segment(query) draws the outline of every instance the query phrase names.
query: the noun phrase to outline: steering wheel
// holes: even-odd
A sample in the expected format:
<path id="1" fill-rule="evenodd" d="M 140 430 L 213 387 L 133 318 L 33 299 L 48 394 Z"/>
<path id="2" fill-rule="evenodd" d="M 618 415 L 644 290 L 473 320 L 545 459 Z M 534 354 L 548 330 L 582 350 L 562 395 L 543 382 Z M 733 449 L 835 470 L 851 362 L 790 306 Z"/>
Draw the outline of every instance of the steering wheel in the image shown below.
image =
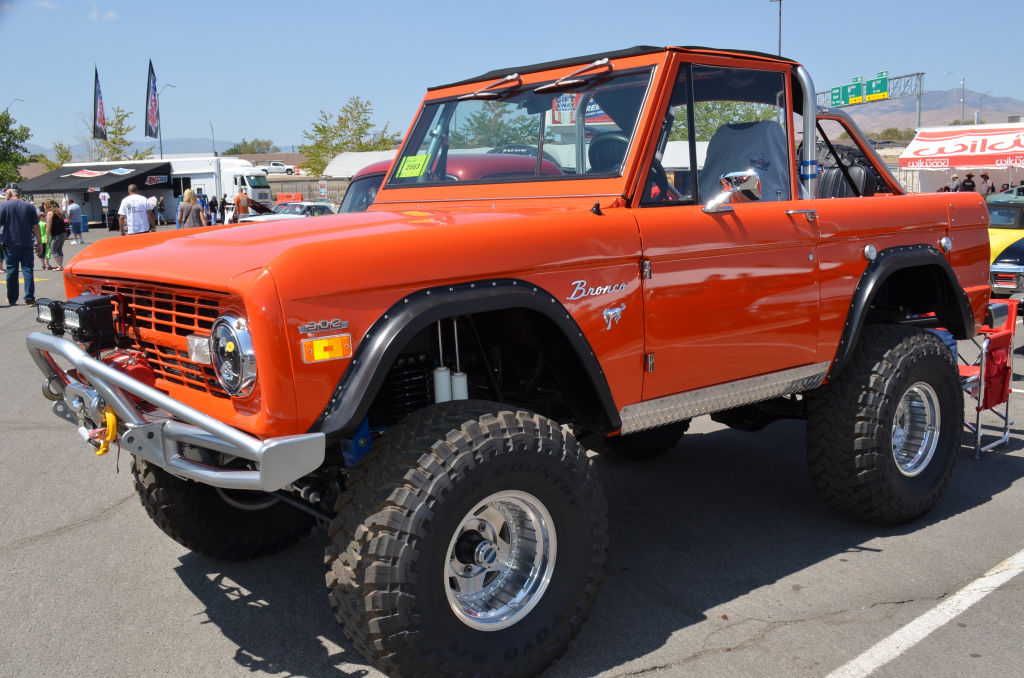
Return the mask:
<path id="1" fill-rule="evenodd" d="M 588 149 L 588 157 L 591 167 L 589 172 L 597 173 L 615 171 L 621 167 L 629 141 L 627 136 L 618 132 L 608 132 L 597 135 L 593 138 Z"/>
<path id="2" fill-rule="evenodd" d="M 649 202 L 661 202 L 675 199 L 670 190 L 670 186 L 667 174 L 659 161 L 656 158 L 651 165 L 644 195 L 645 200 Z M 654 193 L 653 188 L 657 188 L 657 194 Z"/>

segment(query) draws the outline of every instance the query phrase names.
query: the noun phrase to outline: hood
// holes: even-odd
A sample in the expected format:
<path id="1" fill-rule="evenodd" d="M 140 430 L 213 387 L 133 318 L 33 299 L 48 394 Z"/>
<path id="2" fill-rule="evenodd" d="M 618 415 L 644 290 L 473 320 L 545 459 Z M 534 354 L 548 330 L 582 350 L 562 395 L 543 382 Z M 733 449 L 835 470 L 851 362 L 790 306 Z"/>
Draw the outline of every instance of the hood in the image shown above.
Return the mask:
<path id="1" fill-rule="evenodd" d="M 1024 229 L 1002 228 L 989 228 L 988 232 L 990 241 L 990 253 L 992 257 L 992 263 L 1000 263 L 1002 257 L 1004 252 L 1024 237 Z"/>
<path id="2" fill-rule="evenodd" d="M 997 249 L 994 240 L 992 244 L 992 252 L 998 252 L 991 263 L 997 264 L 1024 265 L 1024 239 L 1019 239 L 1002 248 L 1001 250 Z"/>
<path id="3" fill-rule="evenodd" d="M 199 283 L 221 290 L 235 277 L 248 271 L 268 266 L 285 250 L 308 243 L 323 243 L 343 238 L 364 237 L 370 233 L 407 227 L 401 214 L 345 214 L 341 220 L 327 217 L 257 223 L 244 223 L 202 228 L 173 230 L 111 238 L 95 243 L 77 257 L 68 269 L 74 275 L 97 276 L 144 280 L 158 283 L 195 285 Z"/>
<path id="4" fill-rule="evenodd" d="M 469 211 L 465 208 L 353 213 L 115 237 L 93 244 L 69 266 L 70 275 L 128 279 L 225 291 L 245 283 L 239 279 L 248 272 L 265 268 L 294 295 L 304 288 L 309 295 L 366 288 L 375 288 L 499 276 L 511 272 L 522 273 L 553 265 L 603 260 L 616 255 L 639 256 L 639 236 L 631 214 L 625 209 L 607 209 L 600 217 L 581 207 L 531 207 L 498 211 Z"/>

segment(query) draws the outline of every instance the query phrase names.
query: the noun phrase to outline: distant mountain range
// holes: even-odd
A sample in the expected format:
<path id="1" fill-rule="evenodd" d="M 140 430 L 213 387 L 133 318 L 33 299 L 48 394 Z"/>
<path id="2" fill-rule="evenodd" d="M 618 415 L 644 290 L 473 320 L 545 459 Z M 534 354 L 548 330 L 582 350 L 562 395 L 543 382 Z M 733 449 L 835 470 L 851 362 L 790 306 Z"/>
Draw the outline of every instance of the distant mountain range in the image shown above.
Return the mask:
<path id="1" fill-rule="evenodd" d="M 927 91 L 922 95 L 921 110 L 921 126 L 928 127 L 948 125 L 964 116 L 968 122 L 973 123 L 978 110 L 980 122 L 989 124 L 1006 123 L 1009 116 L 1024 116 L 1024 101 L 1010 97 L 1000 97 L 990 94 L 982 100 L 983 93 L 966 90 L 964 105 L 961 109 L 961 90 L 957 88 L 952 90 L 938 91 Z M 867 133 L 876 133 L 888 128 L 906 129 L 916 127 L 916 97 L 902 98 L 846 107 L 845 112 L 852 116 L 859 126 Z"/>
<path id="2" fill-rule="evenodd" d="M 165 155 L 172 154 L 209 153 L 214 150 L 210 138 L 176 138 L 163 140 L 163 151 Z M 152 146 L 153 158 L 159 158 L 159 143 L 154 140 L 147 139 L 143 142 L 134 140 L 131 145 L 132 150 L 143 150 Z M 85 161 L 88 156 L 88 149 L 85 143 L 79 143 L 70 146 L 75 161 Z M 52 147 L 48 148 L 37 144 L 28 143 L 26 146 L 30 154 L 42 153 L 52 158 L 54 154 Z M 216 150 L 220 153 L 237 144 L 237 141 L 217 139 L 216 144 Z M 279 145 L 282 152 L 292 152 L 292 144 Z"/>

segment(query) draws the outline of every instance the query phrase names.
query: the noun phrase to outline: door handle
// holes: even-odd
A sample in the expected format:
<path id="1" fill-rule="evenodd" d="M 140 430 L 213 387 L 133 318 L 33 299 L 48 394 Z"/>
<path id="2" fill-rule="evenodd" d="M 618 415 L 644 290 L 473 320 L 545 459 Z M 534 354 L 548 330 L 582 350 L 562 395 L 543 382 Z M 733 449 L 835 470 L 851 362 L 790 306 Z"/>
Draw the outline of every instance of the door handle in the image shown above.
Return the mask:
<path id="1" fill-rule="evenodd" d="M 797 210 L 795 209 L 793 210 L 786 210 L 785 214 L 792 215 L 803 214 L 806 218 L 808 222 L 814 222 L 818 219 L 817 213 L 815 209 L 801 209 Z"/>

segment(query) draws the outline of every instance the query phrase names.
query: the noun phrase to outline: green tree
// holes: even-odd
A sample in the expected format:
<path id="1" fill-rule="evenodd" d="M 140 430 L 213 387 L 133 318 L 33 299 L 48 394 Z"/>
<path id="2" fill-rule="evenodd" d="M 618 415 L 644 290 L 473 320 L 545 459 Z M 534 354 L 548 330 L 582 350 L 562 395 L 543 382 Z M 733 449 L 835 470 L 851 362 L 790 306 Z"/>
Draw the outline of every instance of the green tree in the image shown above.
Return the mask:
<path id="1" fill-rule="evenodd" d="M 869 135 L 874 138 L 882 140 L 909 140 L 913 139 L 915 135 L 915 131 L 912 129 L 887 128 L 875 135 Z"/>
<path id="2" fill-rule="evenodd" d="M 42 156 L 39 161 L 45 165 L 49 172 L 63 166 L 72 160 L 72 153 L 69 146 L 60 141 L 56 141 L 53 146 L 56 160 L 51 160 L 45 156 Z"/>
<path id="3" fill-rule="evenodd" d="M 128 124 L 127 119 L 133 113 L 115 105 L 107 118 L 107 139 L 101 139 L 97 140 L 98 151 L 102 159 L 107 161 L 130 160 L 141 160 L 152 157 L 153 145 L 144 150 L 131 151 L 131 144 L 126 137 L 135 129 L 134 125 Z"/>
<path id="4" fill-rule="evenodd" d="M 538 145 L 538 123 L 535 118 L 523 113 L 514 105 L 497 101 L 483 101 L 479 110 L 472 112 L 460 126 L 451 133 L 453 145 L 459 148 L 495 147 L 513 144 L 522 144 L 534 146 Z"/>
<path id="5" fill-rule="evenodd" d="M 772 105 L 734 101 L 703 101 L 695 103 L 694 116 L 696 129 L 695 140 L 700 141 L 709 141 L 716 130 L 721 126 L 726 124 L 775 119 L 778 109 Z M 681 107 L 676 113 L 669 141 L 688 140 L 689 134 L 685 109 Z"/>
<path id="6" fill-rule="evenodd" d="M 242 141 L 232 146 L 224 151 L 224 155 L 260 154 L 265 153 L 273 153 L 280 152 L 280 148 L 268 139 L 253 138 L 250 142 L 243 137 Z"/>
<path id="7" fill-rule="evenodd" d="M 374 131 L 374 126 L 371 120 L 373 109 L 371 102 L 352 95 L 336 115 L 321 110 L 319 117 L 312 125 L 312 129 L 303 131 L 303 136 L 309 143 L 299 145 L 298 150 L 306 156 L 306 162 L 301 165 L 302 169 L 313 175 L 320 176 L 330 161 L 339 153 L 349 151 L 361 151 L 386 150 L 398 143 L 400 134 L 389 132 L 387 123 L 379 131 Z"/>
<path id="8" fill-rule="evenodd" d="M 0 114 L 0 186 L 22 179 L 18 168 L 28 162 L 28 157 L 26 143 L 32 135 L 28 127 L 21 125 L 16 125 L 16 121 L 10 114 L 5 108 Z"/>

